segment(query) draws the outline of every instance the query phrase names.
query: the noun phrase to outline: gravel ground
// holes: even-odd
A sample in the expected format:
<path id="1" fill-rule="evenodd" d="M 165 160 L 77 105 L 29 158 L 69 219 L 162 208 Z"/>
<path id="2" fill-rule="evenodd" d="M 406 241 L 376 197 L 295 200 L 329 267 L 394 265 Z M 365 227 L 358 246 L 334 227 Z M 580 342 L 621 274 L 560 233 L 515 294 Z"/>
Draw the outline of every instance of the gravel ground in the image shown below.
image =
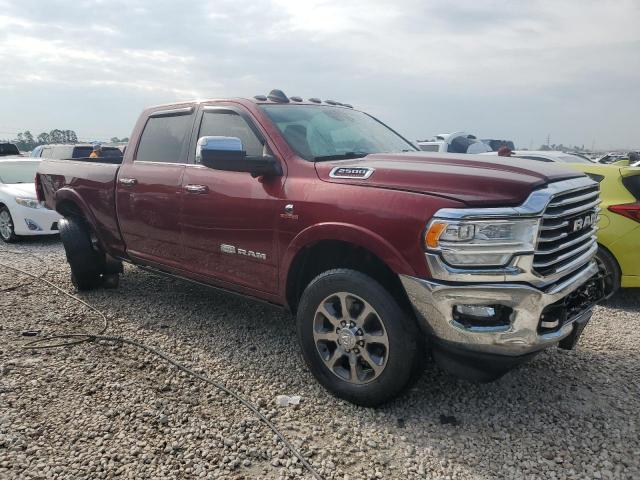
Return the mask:
<path id="1" fill-rule="evenodd" d="M 254 401 L 272 419 L 327 479 L 416 478 L 640 478 L 640 291 L 628 290 L 597 310 L 576 351 L 550 350 L 493 384 L 476 385 L 448 377 L 431 364 L 416 387 L 401 398 L 380 409 L 363 409 L 333 398 L 318 385 L 300 361 L 293 318 L 277 310 L 191 284 L 156 276 L 128 266 L 118 289 L 79 294 L 83 298 L 106 312 L 111 322 L 110 334 L 126 336 L 155 346 L 198 371 L 214 377 Z M 96 328 L 100 324 L 88 310 L 39 283 L 0 293 L 0 478 L 310 478 L 307 472 L 245 408 L 217 391 L 173 370 L 152 356 L 131 347 L 98 344 L 37 351 L 24 351 L 20 345 L 36 337 L 22 336 L 28 330 L 50 333 Z M 46 260 L 48 271 L 30 256 L 0 253 L 0 260 L 40 274 L 66 289 L 72 290 L 61 244 L 57 239 L 26 240 L 11 249 L 34 253 Z M 299 406 L 277 407 L 274 399 L 281 394 L 303 396 Z M 0 289 L 25 281 L 0 267 Z"/>

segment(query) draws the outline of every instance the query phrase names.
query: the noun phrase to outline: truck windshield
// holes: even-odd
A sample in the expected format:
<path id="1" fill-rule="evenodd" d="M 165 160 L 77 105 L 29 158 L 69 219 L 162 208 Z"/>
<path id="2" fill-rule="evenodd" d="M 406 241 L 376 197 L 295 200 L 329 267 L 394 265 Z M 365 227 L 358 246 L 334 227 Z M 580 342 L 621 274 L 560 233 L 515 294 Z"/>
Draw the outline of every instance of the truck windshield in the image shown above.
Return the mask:
<path id="1" fill-rule="evenodd" d="M 297 105 L 261 105 L 262 109 L 276 126 L 292 149 L 305 160 L 317 161 L 364 157 L 373 153 L 391 153 L 417 150 L 413 145 L 391 129 L 374 118 L 362 112 L 345 108 L 320 105 Z"/>
<path id="2" fill-rule="evenodd" d="M 0 183 L 7 184 L 34 183 L 39 161 L 25 161 L 13 162 L 4 161 L 0 163 Z"/>

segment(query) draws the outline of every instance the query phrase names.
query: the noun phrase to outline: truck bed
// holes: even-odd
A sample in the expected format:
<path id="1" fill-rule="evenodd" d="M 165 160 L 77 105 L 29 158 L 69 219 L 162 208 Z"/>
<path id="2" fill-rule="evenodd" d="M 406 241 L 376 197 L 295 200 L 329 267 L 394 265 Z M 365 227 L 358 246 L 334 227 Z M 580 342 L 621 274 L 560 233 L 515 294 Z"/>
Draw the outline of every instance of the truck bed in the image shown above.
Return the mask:
<path id="1" fill-rule="evenodd" d="M 66 216 L 73 215 L 74 212 L 69 210 L 74 201 L 74 208 L 80 208 L 82 216 L 90 221 L 96 230 L 96 235 L 104 245 L 106 251 L 118 256 L 124 255 L 124 246 L 117 221 L 115 196 L 116 180 L 120 164 L 111 162 L 117 159 L 113 158 L 106 161 L 98 161 L 104 159 L 83 159 L 63 160 L 45 159 L 39 165 L 36 179 L 36 183 L 40 198 L 44 200 L 47 207 L 53 209 Z"/>

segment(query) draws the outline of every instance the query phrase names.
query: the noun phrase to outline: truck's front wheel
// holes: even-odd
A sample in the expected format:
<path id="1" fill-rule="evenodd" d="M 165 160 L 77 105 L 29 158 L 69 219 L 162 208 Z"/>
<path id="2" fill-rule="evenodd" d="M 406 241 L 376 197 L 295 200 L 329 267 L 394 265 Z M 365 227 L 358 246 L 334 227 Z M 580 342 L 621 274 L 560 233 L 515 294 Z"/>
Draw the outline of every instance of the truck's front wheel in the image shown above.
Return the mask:
<path id="1" fill-rule="evenodd" d="M 59 223 L 59 231 L 62 242 L 65 249 L 67 260 L 70 266 L 72 283 L 79 291 L 93 289 L 99 287 L 102 283 L 102 274 L 104 271 L 104 257 L 93 246 L 91 239 L 89 230 L 82 220 L 71 217 L 62 219 Z"/>
<path id="2" fill-rule="evenodd" d="M 387 290 L 369 276 L 353 270 L 335 269 L 321 274 L 310 283 L 302 295 L 297 314 L 298 335 L 306 363 L 319 382 L 336 396 L 362 406 L 374 406 L 392 399 L 405 389 L 415 377 L 416 367 L 422 363 L 424 341 L 414 319 L 403 310 Z"/>

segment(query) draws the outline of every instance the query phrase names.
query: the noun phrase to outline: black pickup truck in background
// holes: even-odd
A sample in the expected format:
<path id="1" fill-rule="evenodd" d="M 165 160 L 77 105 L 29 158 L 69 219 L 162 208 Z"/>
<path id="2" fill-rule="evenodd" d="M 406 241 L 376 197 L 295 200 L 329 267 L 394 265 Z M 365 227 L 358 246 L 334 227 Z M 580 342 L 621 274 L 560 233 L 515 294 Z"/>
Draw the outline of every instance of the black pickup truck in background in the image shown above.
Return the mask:
<path id="1" fill-rule="evenodd" d="M 0 157 L 12 156 L 16 156 L 20 155 L 20 152 L 18 148 L 15 144 L 9 143 L 0 143 Z"/>

